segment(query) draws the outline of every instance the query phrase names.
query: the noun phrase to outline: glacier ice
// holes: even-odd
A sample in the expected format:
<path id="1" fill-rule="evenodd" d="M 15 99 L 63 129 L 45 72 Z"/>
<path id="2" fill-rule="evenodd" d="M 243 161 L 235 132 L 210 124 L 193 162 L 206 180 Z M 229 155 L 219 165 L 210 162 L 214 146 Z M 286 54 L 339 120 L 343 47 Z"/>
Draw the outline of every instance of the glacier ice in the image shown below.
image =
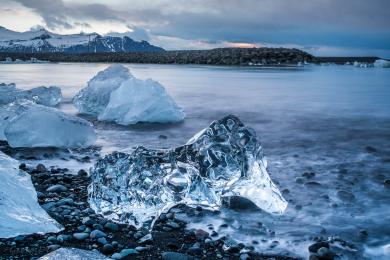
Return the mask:
<path id="1" fill-rule="evenodd" d="M 118 64 L 114 64 L 105 69 L 106 70 L 101 71 L 88 82 L 86 87 L 80 90 L 73 99 L 73 103 L 79 111 L 80 113 L 92 115 L 97 117 L 105 108 L 109 102 L 111 92 L 117 89 L 122 83 L 128 79 L 133 77 L 125 66 Z"/>
<path id="2" fill-rule="evenodd" d="M 374 64 L 374 67 L 385 68 L 390 68 L 390 61 L 388 60 L 378 59 L 374 62 L 373 66 Z"/>
<path id="3" fill-rule="evenodd" d="M 109 102 L 105 109 L 98 117 L 99 120 L 104 121 L 113 121 L 119 124 L 124 125 L 134 124 L 140 122 L 148 122 L 165 123 L 182 121 L 184 119 L 185 115 L 183 111 L 168 94 L 163 86 L 159 83 L 150 79 L 145 80 L 145 81 L 134 78 L 130 78 L 121 84 L 122 85 L 111 93 Z"/>
<path id="4" fill-rule="evenodd" d="M 168 94 L 163 86 L 159 83 L 151 79 L 143 80 L 138 79 L 131 75 L 128 69 L 122 65 L 118 64 L 114 64 L 99 73 L 88 82 L 87 87 L 83 88 L 73 99 L 74 105 L 78 108 L 79 112 L 95 116 L 101 121 L 110 121 L 125 125 L 134 124 L 140 122 L 150 122 L 165 123 L 182 121 L 185 116 L 183 111 Z"/>
<path id="5" fill-rule="evenodd" d="M 267 163 L 254 130 L 244 126 L 237 117 L 230 115 L 218 121 L 214 121 L 210 126 L 197 134 L 184 145 L 173 149 L 165 150 L 150 150 L 140 146 L 135 148 L 131 153 L 115 152 L 99 159 L 91 170 L 92 183 L 88 188 L 90 206 L 98 213 L 117 222 L 128 223 L 138 227 L 145 225 L 152 225 L 161 212 L 165 212 L 177 204 L 185 204 L 191 206 L 200 206 L 210 209 L 218 209 L 222 204 L 223 197 L 242 196 L 250 200 L 260 208 L 270 213 L 282 214 L 287 207 L 287 203 L 267 173 Z"/>
<path id="6" fill-rule="evenodd" d="M 0 107 L 0 140 L 6 140 L 11 147 L 59 147 L 63 148 L 78 147 L 84 147 L 92 145 L 96 139 L 96 135 L 92 124 L 85 120 L 74 116 L 68 115 L 54 108 L 44 106 L 36 104 L 30 101 L 22 100 Z"/>
<path id="7" fill-rule="evenodd" d="M 106 260 L 110 259 L 98 252 L 85 250 L 76 248 L 60 248 L 43 256 L 38 259 L 41 260 L 92 260 L 90 259 L 97 260 L 103 260 L 108 259 Z"/>
<path id="8" fill-rule="evenodd" d="M 59 232 L 63 228 L 44 211 L 37 202 L 37 195 L 34 187 L 28 174 L 20 170 L 18 161 L 15 160 L 1 152 L 0 153 L 0 238 L 16 237 L 14 236 L 37 233 Z"/>
<path id="9" fill-rule="evenodd" d="M 17 89 L 14 83 L 9 84 L 1 83 L 0 86 L 0 105 L 8 104 L 15 101 L 24 99 L 26 100 L 30 100 L 38 104 L 41 104 L 47 106 L 55 106 L 59 104 L 62 98 L 61 88 L 53 86 L 48 87 L 42 86 L 38 87 L 28 90 Z"/>

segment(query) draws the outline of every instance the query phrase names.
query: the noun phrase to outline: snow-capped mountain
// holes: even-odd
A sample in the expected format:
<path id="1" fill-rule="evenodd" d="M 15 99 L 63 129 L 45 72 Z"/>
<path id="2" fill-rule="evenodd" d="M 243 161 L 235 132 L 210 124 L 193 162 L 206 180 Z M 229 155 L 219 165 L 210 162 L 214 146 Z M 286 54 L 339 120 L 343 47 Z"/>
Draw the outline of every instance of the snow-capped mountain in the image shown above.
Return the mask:
<path id="1" fill-rule="evenodd" d="M 87 34 L 82 33 L 78 34 L 62 35 L 50 32 L 44 29 L 32 30 L 24 32 L 16 32 L 0 26 L 0 52 L 26 52 L 30 53 L 35 52 L 58 52 L 77 53 L 100 52 L 125 52 L 146 51 L 150 52 L 163 51 L 163 49 L 159 47 L 150 44 L 146 41 L 135 41 L 126 36 L 122 37 L 105 36 L 101 36 L 97 33 Z"/>

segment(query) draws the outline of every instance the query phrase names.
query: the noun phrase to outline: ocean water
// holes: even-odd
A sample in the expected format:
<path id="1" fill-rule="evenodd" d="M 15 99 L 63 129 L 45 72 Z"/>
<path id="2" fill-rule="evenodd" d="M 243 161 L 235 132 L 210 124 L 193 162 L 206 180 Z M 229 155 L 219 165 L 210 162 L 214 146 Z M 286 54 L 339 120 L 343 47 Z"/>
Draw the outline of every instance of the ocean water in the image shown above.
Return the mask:
<path id="1" fill-rule="evenodd" d="M 317 237 L 338 237 L 355 245 L 350 247 L 340 245 L 340 255 L 347 259 L 371 258 L 382 259 L 390 258 L 390 187 L 384 183 L 390 178 L 390 69 L 368 68 L 356 68 L 352 66 L 310 66 L 290 68 L 263 68 L 169 65 L 131 65 L 126 65 L 135 76 L 143 79 L 152 78 L 162 83 L 170 94 L 185 111 L 187 116 L 184 122 L 170 125 L 142 124 L 128 127 L 93 121 L 97 130 L 100 154 L 141 145 L 151 148 L 167 148 L 184 144 L 190 137 L 217 119 L 229 114 L 235 114 L 246 124 L 256 130 L 267 156 L 271 178 L 278 184 L 289 204 L 287 211 L 281 216 L 272 216 L 256 210 L 241 210 L 223 209 L 219 216 L 211 215 L 193 220 L 190 226 L 207 228 L 211 222 L 220 235 L 229 235 L 237 240 L 253 245 L 260 251 L 307 258 L 308 254 L 307 247 Z M 99 71 L 109 64 L 60 63 L 56 64 L 0 64 L 0 82 L 16 83 L 19 88 L 27 89 L 42 85 L 55 85 L 61 87 L 64 97 L 60 109 L 68 113 L 77 114 L 70 99 Z M 41 160 L 47 165 L 56 165 L 69 168 L 76 173 L 79 168 L 88 168 L 93 163 L 82 163 L 69 159 L 54 158 Z M 229 228 L 218 228 L 221 223 L 227 223 Z M 25 160 L 31 164 L 38 164 L 37 160 Z M 160 139 L 158 135 L 166 135 L 168 139 Z"/>

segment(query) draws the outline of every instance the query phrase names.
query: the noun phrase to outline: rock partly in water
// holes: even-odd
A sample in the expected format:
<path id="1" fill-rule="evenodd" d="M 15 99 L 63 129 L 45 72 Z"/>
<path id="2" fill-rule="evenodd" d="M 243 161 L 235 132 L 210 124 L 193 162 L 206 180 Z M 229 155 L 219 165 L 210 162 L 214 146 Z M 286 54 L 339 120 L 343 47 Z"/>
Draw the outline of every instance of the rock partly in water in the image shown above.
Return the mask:
<path id="1" fill-rule="evenodd" d="M 128 223 L 139 227 L 155 218 L 177 204 L 186 204 L 192 207 L 200 206 L 211 209 L 218 209 L 222 204 L 222 198 L 226 196 L 241 196 L 251 201 L 258 207 L 268 212 L 280 214 L 286 209 L 287 203 L 267 173 L 267 163 L 263 155 L 262 149 L 253 130 L 244 126 L 236 116 L 228 116 L 220 120 L 213 122 L 210 126 L 197 134 L 186 145 L 170 150 L 151 150 L 141 147 L 136 148 L 131 154 L 115 152 L 99 160 L 91 171 L 92 183 L 88 189 L 90 206 L 99 214 L 118 222 Z"/>
<path id="2" fill-rule="evenodd" d="M 10 237 L 14 237 L 18 235 L 36 233 L 59 232 L 62 228 L 56 221 L 49 217 L 49 216 L 40 206 L 37 201 L 37 197 L 36 192 L 29 175 L 19 169 L 19 163 L 15 160 L 0 152 L 0 233 L 0 237 L 5 238 Z"/>

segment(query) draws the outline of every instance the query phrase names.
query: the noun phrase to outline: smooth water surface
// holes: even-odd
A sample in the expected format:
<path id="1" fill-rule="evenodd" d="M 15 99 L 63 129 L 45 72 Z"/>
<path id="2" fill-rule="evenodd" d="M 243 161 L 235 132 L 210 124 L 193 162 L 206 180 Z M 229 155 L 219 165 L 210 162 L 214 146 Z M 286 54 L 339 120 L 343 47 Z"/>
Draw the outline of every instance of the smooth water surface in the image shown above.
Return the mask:
<path id="1" fill-rule="evenodd" d="M 253 245 L 261 251 L 272 252 L 304 257 L 308 256 L 307 246 L 313 243 L 313 237 L 338 236 L 354 244 L 357 250 L 351 248 L 349 258 L 373 257 L 386 259 L 390 255 L 390 186 L 384 182 L 390 179 L 390 69 L 360 68 L 349 66 L 312 66 L 292 68 L 268 69 L 229 67 L 157 65 L 128 65 L 132 73 L 139 78 L 152 78 L 161 82 L 179 105 L 183 107 L 187 115 L 183 123 L 167 125 L 143 124 L 127 127 L 93 121 L 96 127 L 102 154 L 139 145 L 155 148 L 171 147 L 184 144 L 190 137 L 213 121 L 227 114 L 234 114 L 240 117 L 245 124 L 254 128 L 259 136 L 269 161 L 269 172 L 289 202 L 288 209 L 282 217 L 271 216 L 259 211 L 245 211 L 223 210 L 219 216 L 201 218 L 191 226 L 205 228 L 211 222 L 220 235 L 230 234 L 236 239 Z M 16 83 L 17 87 L 27 89 L 41 85 L 55 85 L 61 87 L 65 98 L 59 109 L 71 113 L 77 112 L 70 102 L 72 97 L 92 77 L 99 71 L 106 68 L 109 64 L 14 64 L 0 65 L 0 82 Z M 63 163 L 55 160 L 44 163 L 49 165 Z M 228 223 L 228 228 L 217 228 L 221 223 Z M 86 164 L 76 164 L 75 168 L 91 166 Z M 166 134 L 167 140 L 158 137 Z"/>

